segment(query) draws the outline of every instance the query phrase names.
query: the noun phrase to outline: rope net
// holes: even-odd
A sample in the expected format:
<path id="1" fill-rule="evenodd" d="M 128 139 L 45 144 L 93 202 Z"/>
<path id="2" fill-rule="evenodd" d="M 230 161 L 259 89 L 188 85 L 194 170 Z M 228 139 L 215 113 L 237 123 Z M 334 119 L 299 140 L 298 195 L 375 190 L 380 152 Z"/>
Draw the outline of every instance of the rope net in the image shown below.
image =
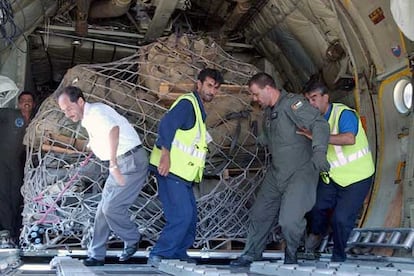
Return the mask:
<path id="1" fill-rule="evenodd" d="M 244 241 L 247 233 L 248 212 L 255 198 L 255 191 L 262 180 L 268 153 L 256 146 L 255 142 L 261 115 L 260 109 L 251 105 L 245 82 L 257 71 L 254 66 L 237 61 L 222 50 L 212 39 L 186 36 L 170 36 L 140 48 L 134 55 L 112 63 L 74 66 L 67 72 L 58 89 L 72 84 L 81 88 L 88 102 L 102 102 L 113 107 L 128 119 L 138 132 L 147 151 L 151 152 L 157 133 L 158 123 L 173 101 L 181 94 L 192 90 L 199 70 L 206 67 L 217 68 L 222 72 L 226 83 L 222 85 L 221 91 L 211 103 L 206 104 L 208 130 L 213 139 L 209 146 L 204 181 L 194 187 L 198 209 L 198 225 L 194 248 L 217 249 L 227 242 L 235 240 Z M 25 250 L 35 250 L 59 247 L 86 247 L 90 241 L 95 213 L 108 172 L 107 164 L 86 151 L 87 133 L 80 125 L 65 118 L 52 95 L 43 102 L 37 114 L 28 127 L 24 142 L 27 147 L 27 155 L 24 184 L 21 191 L 24 197 L 23 228 L 20 238 L 20 245 Z M 154 176 L 148 175 L 146 184 L 130 210 L 131 219 L 137 224 L 144 239 L 153 245 L 156 241 L 164 224 L 161 204 L 157 198 L 157 184 Z M 120 241 L 113 234 L 109 241 Z"/>

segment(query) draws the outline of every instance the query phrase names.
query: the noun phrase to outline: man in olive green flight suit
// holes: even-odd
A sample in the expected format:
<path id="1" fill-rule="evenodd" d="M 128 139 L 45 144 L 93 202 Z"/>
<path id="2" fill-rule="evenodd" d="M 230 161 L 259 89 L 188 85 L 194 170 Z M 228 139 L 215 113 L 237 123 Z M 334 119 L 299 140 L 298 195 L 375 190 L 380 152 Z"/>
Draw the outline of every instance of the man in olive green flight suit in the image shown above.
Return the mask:
<path id="1" fill-rule="evenodd" d="M 267 170 L 265 178 L 258 193 L 257 198 L 250 212 L 250 220 L 247 240 L 243 253 L 238 259 L 231 262 L 231 266 L 247 266 L 254 261 L 262 259 L 262 253 L 265 248 L 268 235 L 277 223 L 281 226 L 282 233 L 286 242 L 285 256 L 284 263 L 288 264 L 297 263 L 296 252 L 305 229 L 306 223 L 304 216 L 314 205 L 316 198 L 316 189 L 320 172 L 329 170 L 329 164 L 326 158 L 326 154 L 329 136 L 329 126 L 319 112 L 308 103 L 302 96 L 277 89 L 272 77 L 265 73 L 259 73 L 252 77 L 248 84 L 253 100 L 258 102 L 264 110 L 263 133 L 259 140 L 260 143 L 268 147 L 272 156 L 272 162 Z M 303 127 L 311 129 L 313 136 L 312 142 L 296 132 Z"/>
<path id="2" fill-rule="evenodd" d="M 8 231 L 13 242 L 17 242 L 20 234 L 21 220 L 21 207 L 23 203 L 23 198 L 21 192 L 21 187 L 23 183 L 24 170 L 24 166 L 26 158 L 25 153 L 25 147 L 22 143 L 26 128 L 30 120 L 34 106 L 34 96 L 31 92 L 23 91 L 18 97 L 18 109 L 8 108 L 0 108 L 0 140 L 0 231 L 4 230 Z M 6 234 L 7 232 L 1 232 Z"/>

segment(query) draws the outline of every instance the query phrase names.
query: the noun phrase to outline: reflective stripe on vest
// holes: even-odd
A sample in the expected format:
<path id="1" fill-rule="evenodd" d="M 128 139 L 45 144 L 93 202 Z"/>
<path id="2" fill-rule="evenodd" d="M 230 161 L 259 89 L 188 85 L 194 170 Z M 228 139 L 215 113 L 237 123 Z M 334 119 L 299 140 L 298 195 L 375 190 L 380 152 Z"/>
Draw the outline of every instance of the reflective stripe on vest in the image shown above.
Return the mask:
<path id="1" fill-rule="evenodd" d="M 172 109 L 180 100 L 185 99 L 189 100 L 193 106 L 195 114 L 195 124 L 191 129 L 187 130 L 178 129 L 175 134 L 174 139 L 172 142 L 170 152 L 170 172 L 190 182 L 201 182 L 205 165 L 205 160 L 207 153 L 207 133 L 206 126 L 202 119 L 202 114 L 197 99 L 193 93 L 190 93 L 183 95 L 174 102 L 170 109 Z M 153 165 L 158 167 L 161 156 L 161 151 L 155 144 L 150 156 L 150 163 Z"/>
<path id="2" fill-rule="evenodd" d="M 327 158 L 331 167 L 329 173 L 330 177 L 339 185 L 345 187 L 361 180 L 368 178 L 374 173 L 375 169 L 368 143 L 368 141 L 360 120 L 357 115 L 358 125 L 358 132 L 355 137 L 355 145 L 342 145 L 344 146 L 328 144 Z M 339 134 L 339 121 L 341 113 L 345 110 L 355 111 L 345 105 L 336 103 L 333 103 L 331 114 L 328 121 L 331 129 L 331 135 Z"/>
<path id="3" fill-rule="evenodd" d="M 352 154 L 347 157 L 344 154 L 341 146 L 334 146 L 337 156 L 338 160 L 330 162 L 331 169 L 337 167 L 346 165 L 346 164 L 361 158 L 368 154 L 372 154 L 371 153 L 368 147 L 362 149 Z"/>
<path id="4" fill-rule="evenodd" d="M 187 146 L 176 139 L 174 139 L 172 143 L 172 146 L 174 146 L 178 148 L 180 150 L 196 158 L 203 159 L 205 159 L 206 155 L 206 151 L 201 151 L 196 148 L 197 147 L 193 145 L 191 146 Z"/>
<path id="5" fill-rule="evenodd" d="M 346 157 L 343 151 L 343 146 L 335 145 L 331 145 L 334 149 L 336 154 L 337 160 L 329 162 L 331 167 L 331 169 L 336 167 L 343 166 L 349 163 L 363 157 L 368 154 L 371 154 L 368 145 L 365 148 L 361 149 L 354 153 Z M 341 104 L 332 104 L 331 116 L 334 116 L 335 122 L 333 122 L 333 126 L 331 134 L 335 135 L 339 133 L 339 117 L 343 110 L 352 110 Z M 358 127 L 362 127 L 359 123 L 359 117 L 358 120 Z"/>

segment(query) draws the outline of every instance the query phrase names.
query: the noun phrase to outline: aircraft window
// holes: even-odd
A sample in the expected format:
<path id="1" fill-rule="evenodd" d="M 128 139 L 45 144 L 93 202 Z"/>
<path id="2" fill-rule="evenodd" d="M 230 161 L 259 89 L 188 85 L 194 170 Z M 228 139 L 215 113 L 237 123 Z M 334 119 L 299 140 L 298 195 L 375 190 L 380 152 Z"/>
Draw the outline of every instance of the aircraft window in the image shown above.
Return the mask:
<path id="1" fill-rule="evenodd" d="M 404 87 L 403 95 L 404 101 L 405 106 L 409 109 L 411 108 L 412 104 L 413 88 L 411 82 Z"/>
<path id="2" fill-rule="evenodd" d="M 407 114 L 410 110 L 412 106 L 413 88 L 412 84 L 409 79 L 404 78 L 398 81 L 394 88 L 393 94 L 395 107 L 397 108 L 398 112 L 402 113 L 403 114 Z"/>

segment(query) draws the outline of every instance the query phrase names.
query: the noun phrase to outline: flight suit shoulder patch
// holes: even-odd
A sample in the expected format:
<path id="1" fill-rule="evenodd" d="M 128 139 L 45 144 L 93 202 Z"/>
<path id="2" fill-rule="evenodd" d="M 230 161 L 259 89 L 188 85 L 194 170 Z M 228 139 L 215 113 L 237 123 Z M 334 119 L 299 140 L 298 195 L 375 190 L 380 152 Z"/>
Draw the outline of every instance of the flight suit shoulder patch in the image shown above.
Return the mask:
<path id="1" fill-rule="evenodd" d="M 24 119 L 20 117 L 19 117 L 15 119 L 15 126 L 19 128 L 23 127 L 24 125 Z"/>
<path id="2" fill-rule="evenodd" d="M 303 100 L 299 100 L 295 101 L 291 106 L 291 109 L 295 111 L 302 107 L 304 104 Z"/>

